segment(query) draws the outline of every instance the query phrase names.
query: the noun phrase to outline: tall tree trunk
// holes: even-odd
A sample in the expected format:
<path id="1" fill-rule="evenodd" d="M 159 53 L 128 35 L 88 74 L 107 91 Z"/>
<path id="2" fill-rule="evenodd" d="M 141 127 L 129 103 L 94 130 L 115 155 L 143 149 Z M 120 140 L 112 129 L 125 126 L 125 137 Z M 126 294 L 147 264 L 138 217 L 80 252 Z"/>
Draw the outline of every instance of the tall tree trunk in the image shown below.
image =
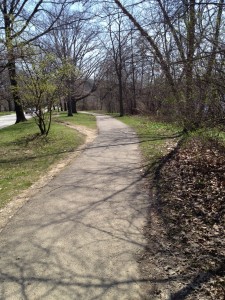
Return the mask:
<path id="1" fill-rule="evenodd" d="M 122 75 L 123 75 L 122 71 L 123 65 L 122 48 L 121 33 L 121 19 L 118 13 L 118 21 L 119 19 L 118 26 L 118 31 L 116 39 L 117 39 L 117 43 L 115 43 L 115 40 L 113 36 L 112 25 L 113 24 L 109 23 L 109 32 L 112 46 L 113 54 L 114 61 L 116 74 L 118 82 L 119 106 L 119 110 L 120 116 L 123 116 L 124 114 L 123 95 L 123 79 Z M 118 42 L 118 46 L 117 44 Z"/>
<path id="2" fill-rule="evenodd" d="M 123 64 L 122 51 L 121 34 L 121 24 L 119 21 L 118 27 L 119 25 L 118 39 L 118 43 L 119 43 L 118 47 L 119 47 L 118 51 L 119 57 L 119 64 L 117 73 L 118 77 L 119 85 L 119 100 L 120 112 L 120 116 L 121 118 L 124 114 L 123 96 L 123 80 L 122 73 L 123 69 L 122 62 Z"/>
<path id="3" fill-rule="evenodd" d="M 10 79 L 11 89 L 13 100 L 15 105 L 16 119 L 16 123 L 22 122 L 26 121 L 26 120 L 21 103 L 20 97 L 18 91 L 18 84 L 16 78 L 16 69 L 15 62 L 14 58 L 11 58 L 8 63 L 9 79 Z"/>
<path id="4" fill-rule="evenodd" d="M 11 98 L 9 101 L 8 99 L 8 107 L 9 111 L 13 111 L 14 109 Z"/>
<path id="5" fill-rule="evenodd" d="M 63 108 L 62 111 L 65 110 L 63 111 L 67 111 L 67 102 L 64 100 L 62 108 Z"/>
<path id="6" fill-rule="evenodd" d="M 12 38 L 12 23 L 11 17 L 7 12 L 6 3 L 4 3 L 4 17 L 5 29 L 4 27 L 5 33 L 6 43 L 8 59 L 8 69 L 11 88 L 12 96 L 13 100 L 15 104 L 16 119 L 16 123 L 22 122 L 26 120 L 21 103 L 20 98 L 18 91 L 18 84 L 16 78 L 16 62 L 14 52 L 14 48 Z"/>
<path id="7" fill-rule="evenodd" d="M 135 71 L 134 57 L 133 46 L 133 30 L 131 30 L 131 60 L 132 76 L 132 90 L 133 96 L 131 102 L 131 112 L 132 114 L 136 114 L 137 110 L 136 92 L 136 88 Z"/>
<path id="8" fill-rule="evenodd" d="M 224 0 L 220 0 L 218 6 L 218 10 L 216 19 L 216 23 L 213 40 L 212 45 L 211 54 L 209 57 L 208 63 L 204 77 L 204 83 L 202 93 L 202 102 L 199 109 L 198 113 L 198 117 L 200 121 L 205 118 L 208 118 L 207 114 L 207 110 L 205 109 L 207 104 L 207 97 L 210 92 L 210 88 L 212 87 L 212 81 L 213 67 L 215 66 L 216 62 L 216 56 L 219 45 L 219 39 L 220 35 L 221 27 L 223 12 Z"/>
<path id="9" fill-rule="evenodd" d="M 120 117 L 124 116 L 124 112 L 123 99 L 123 86 L 122 79 L 122 75 L 121 73 L 118 79 L 119 81 L 119 103 L 120 113 Z"/>
<path id="10" fill-rule="evenodd" d="M 72 104 L 72 113 L 75 113 L 76 115 L 77 111 L 77 102 L 75 98 L 73 96 L 71 100 Z"/>
<path id="11" fill-rule="evenodd" d="M 199 124 L 193 124 L 197 121 L 195 117 L 196 113 L 196 105 L 194 97 L 193 72 L 193 60 L 195 48 L 195 26 L 196 22 L 195 7 L 195 0 L 190 0 L 189 7 L 189 12 L 188 19 L 189 17 L 187 28 L 187 61 L 185 69 L 186 69 L 186 107 L 185 111 L 186 117 L 187 117 L 185 126 L 190 127 L 192 128 L 185 128 L 188 129 L 193 129 Z"/>
<path id="12" fill-rule="evenodd" d="M 67 103 L 68 115 L 67 113 L 68 117 L 73 116 L 72 107 L 72 102 L 70 97 L 68 97 Z"/>

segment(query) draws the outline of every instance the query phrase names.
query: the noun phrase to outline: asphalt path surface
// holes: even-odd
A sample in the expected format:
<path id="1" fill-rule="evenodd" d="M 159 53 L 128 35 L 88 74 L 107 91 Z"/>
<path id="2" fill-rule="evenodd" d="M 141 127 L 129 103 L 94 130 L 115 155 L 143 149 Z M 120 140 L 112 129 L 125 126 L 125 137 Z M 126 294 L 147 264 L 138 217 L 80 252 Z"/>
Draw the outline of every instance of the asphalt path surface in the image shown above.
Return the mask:
<path id="1" fill-rule="evenodd" d="M 143 182 L 138 140 L 134 132 L 124 124 L 110 117 L 98 115 L 97 119 L 99 131 L 99 135 L 76 159 L 26 203 L 7 224 L 0 234 L 0 299 L 16 300 L 21 299 L 85 299 L 110 299 L 121 300 L 144 299 L 142 286 L 147 281 L 140 275 L 137 262 L 138 252 L 143 250 L 145 243 L 142 232 L 145 221 L 145 216 L 147 209 L 147 195 L 143 188 Z"/>
<path id="2" fill-rule="evenodd" d="M 16 120 L 16 114 L 9 114 L 11 115 L 0 116 L 0 129 L 6 127 L 10 126 L 14 124 L 15 124 Z M 31 116 L 30 115 L 26 115 L 26 118 L 31 118 Z"/>
<path id="3" fill-rule="evenodd" d="M 15 124 L 16 120 L 16 114 L 11 114 L 9 115 L 1 116 L 0 119 L 0 128 L 8 127 L 9 126 Z"/>

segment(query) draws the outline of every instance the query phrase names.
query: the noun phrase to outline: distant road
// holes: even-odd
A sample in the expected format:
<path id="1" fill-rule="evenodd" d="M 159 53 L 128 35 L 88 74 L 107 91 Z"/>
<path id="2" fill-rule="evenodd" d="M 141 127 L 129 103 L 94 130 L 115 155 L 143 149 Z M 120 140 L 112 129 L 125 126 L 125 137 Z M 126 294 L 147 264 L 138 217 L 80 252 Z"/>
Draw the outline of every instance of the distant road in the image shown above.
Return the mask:
<path id="1" fill-rule="evenodd" d="M 16 120 L 16 114 L 9 114 L 11 115 L 0 116 L 0 129 L 11 125 L 15 124 Z M 26 115 L 27 120 L 28 118 L 32 118 L 31 117 L 30 115 Z"/>

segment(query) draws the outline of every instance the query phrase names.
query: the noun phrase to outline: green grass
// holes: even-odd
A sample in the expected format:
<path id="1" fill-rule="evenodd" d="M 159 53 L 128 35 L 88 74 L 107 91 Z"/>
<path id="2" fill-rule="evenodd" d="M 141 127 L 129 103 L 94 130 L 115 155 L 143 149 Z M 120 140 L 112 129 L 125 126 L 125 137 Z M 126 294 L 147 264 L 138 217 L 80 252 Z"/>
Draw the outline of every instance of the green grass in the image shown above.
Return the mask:
<path id="1" fill-rule="evenodd" d="M 29 121 L 17 124 L 0 130 L 0 207 L 2 207 L 10 201 L 13 196 L 19 195 L 21 191 L 27 188 L 40 178 L 42 174 L 45 174 L 49 167 L 54 163 L 76 149 L 80 145 L 84 142 L 84 137 L 74 130 L 53 121 L 49 136 L 40 136 L 38 127 L 31 118 Z M 81 125 L 87 124 L 94 127 L 94 120 L 89 120 L 88 116 L 84 115 L 80 115 L 79 117 L 76 117 L 76 124 Z"/>
<path id="2" fill-rule="evenodd" d="M 171 151 L 171 146 L 172 148 L 181 137 L 181 128 L 178 127 L 172 124 L 164 123 L 152 120 L 150 118 L 143 116 L 125 116 L 123 117 L 118 117 L 118 121 L 119 120 L 134 128 L 138 135 L 141 143 L 140 144 L 142 152 L 148 168 L 155 166 L 160 159 L 166 154 Z"/>
<path id="3" fill-rule="evenodd" d="M 0 112 L 0 116 L 9 115 L 14 113 L 16 112 Z"/>
<path id="4" fill-rule="evenodd" d="M 66 112 L 60 112 L 59 114 L 54 116 L 54 119 L 59 122 L 63 122 L 70 123 L 72 124 L 85 126 L 92 129 L 96 129 L 96 118 L 92 115 L 87 114 L 83 113 L 79 113 L 75 114 L 71 117 L 68 117 Z"/>
<path id="5" fill-rule="evenodd" d="M 196 131 L 192 132 L 185 136 L 181 134 L 182 129 L 175 125 L 174 124 L 159 122 L 144 116 L 125 116 L 116 118 L 121 121 L 134 128 L 138 135 L 141 143 L 140 144 L 143 156 L 145 160 L 146 164 L 147 170 L 151 171 L 151 168 L 157 166 L 160 159 L 171 151 L 178 141 L 183 137 L 183 143 L 186 144 L 191 143 L 192 140 L 197 138 L 202 141 L 202 144 L 214 141 L 219 143 L 225 145 L 225 132 L 217 128 L 211 129 L 204 128 Z"/>
<path id="6" fill-rule="evenodd" d="M 224 144 L 225 142 L 225 132 L 223 127 L 223 129 L 217 128 L 201 128 L 197 130 L 190 133 L 189 134 L 188 139 L 196 138 L 197 137 L 206 142 L 210 140 L 212 141 L 213 140 L 220 143 Z"/>

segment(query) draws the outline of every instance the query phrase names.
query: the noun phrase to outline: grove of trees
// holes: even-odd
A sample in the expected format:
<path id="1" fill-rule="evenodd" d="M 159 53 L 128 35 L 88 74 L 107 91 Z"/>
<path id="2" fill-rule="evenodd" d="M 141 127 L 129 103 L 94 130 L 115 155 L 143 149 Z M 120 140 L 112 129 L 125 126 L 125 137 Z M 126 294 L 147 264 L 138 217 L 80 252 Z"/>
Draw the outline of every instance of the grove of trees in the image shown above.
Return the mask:
<path id="1" fill-rule="evenodd" d="M 187 132 L 203 126 L 213 126 L 225 123 L 225 5 L 224 0 L 215 1 L 211 0 L 142 0 L 75 1 L 65 0 L 56 1 L 40 0 L 5 0 L 0 2 L 0 108 L 8 110 L 16 109 L 17 122 L 25 121 L 24 107 L 36 107 L 40 131 L 46 133 L 40 127 L 41 118 L 55 106 L 68 110 L 68 117 L 75 113 L 80 102 L 87 108 L 119 113 L 121 117 L 125 114 L 147 114 L 168 120 L 179 122 Z M 48 61 L 48 66 L 43 68 L 43 61 Z M 40 91 L 36 91 L 38 84 Z"/>

